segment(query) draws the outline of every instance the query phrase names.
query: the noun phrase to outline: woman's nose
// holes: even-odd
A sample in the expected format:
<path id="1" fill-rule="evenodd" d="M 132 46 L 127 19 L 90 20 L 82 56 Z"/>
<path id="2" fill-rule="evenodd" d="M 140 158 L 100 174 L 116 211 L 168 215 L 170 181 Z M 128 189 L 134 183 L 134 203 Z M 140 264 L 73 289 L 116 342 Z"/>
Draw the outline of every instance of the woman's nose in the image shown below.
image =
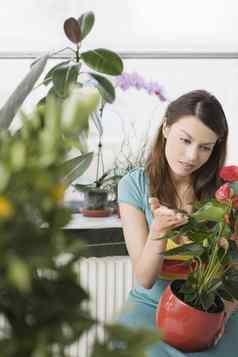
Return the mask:
<path id="1" fill-rule="evenodd" d="M 186 155 L 187 153 L 187 160 L 192 163 L 196 161 L 198 157 L 198 148 L 195 146 L 190 146 L 188 149 Z"/>

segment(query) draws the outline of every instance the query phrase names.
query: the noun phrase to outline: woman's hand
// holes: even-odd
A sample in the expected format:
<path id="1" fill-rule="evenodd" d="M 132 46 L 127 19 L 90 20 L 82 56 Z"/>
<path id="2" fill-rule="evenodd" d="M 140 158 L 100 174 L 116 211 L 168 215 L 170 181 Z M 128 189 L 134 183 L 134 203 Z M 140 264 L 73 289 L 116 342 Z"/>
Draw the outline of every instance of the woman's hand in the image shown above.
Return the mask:
<path id="1" fill-rule="evenodd" d="M 159 201 L 157 198 L 151 197 L 150 199 L 149 197 L 149 202 L 153 217 L 153 220 L 150 229 L 150 238 L 155 239 L 159 238 L 164 235 L 170 230 L 174 228 L 182 225 L 188 222 L 188 218 L 185 214 L 176 212 L 176 210 L 170 209 L 168 207 L 160 205 Z"/>

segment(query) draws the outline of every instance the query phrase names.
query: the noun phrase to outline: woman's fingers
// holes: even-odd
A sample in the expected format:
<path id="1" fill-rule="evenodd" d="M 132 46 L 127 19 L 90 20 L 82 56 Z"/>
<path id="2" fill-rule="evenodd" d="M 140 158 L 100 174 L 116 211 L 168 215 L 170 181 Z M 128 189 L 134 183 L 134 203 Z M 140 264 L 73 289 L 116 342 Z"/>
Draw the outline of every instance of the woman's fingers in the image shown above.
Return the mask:
<path id="1" fill-rule="evenodd" d="M 152 212 L 156 209 L 160 207 L 160 204 L 158 198 L 154 197 L 150 197 L 149 200 L 149 204 L 152 211 Z"/>
<path id="2" fill-rule="evenodd" d="M 158 198 L 153 197 L 149 197 L 149 202 L 153 217 L 153 227 L 160 230 L 165 230 L 167 231 L 174 228 L 178 227 L 187 223 L 188 217 L 182 213 L 180 212 L 176 212 L 176 210 L 174 210 L 162 205 L 160 205 Z"/>

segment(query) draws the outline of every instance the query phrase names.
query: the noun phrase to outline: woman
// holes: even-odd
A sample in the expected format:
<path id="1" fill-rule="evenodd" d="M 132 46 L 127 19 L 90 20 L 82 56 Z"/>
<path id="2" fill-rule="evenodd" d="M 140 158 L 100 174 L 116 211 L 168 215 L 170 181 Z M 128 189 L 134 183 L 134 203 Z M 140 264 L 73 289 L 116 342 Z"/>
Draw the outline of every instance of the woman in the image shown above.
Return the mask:
<path id="1" fill-rule="evenodd" d="M 154 328 L 155 324 L 155 313 L 161 294 L 171 279 L 182 277 L 187 274 L 186 265 L 182 261 L 179 269 L 175 268 L 168 260 L 164 260 L 160 254 L 164 250 L 186 241 L 186 237 L 178 237 L 176 243 L 157 240 L 173 228 L 182 225 L 187 222 L 187 216 L 175 210 L 179 208 L 191 213 L 193 200 L 198 200 L 212 196 L 220 184 L 218 174 L 225 161 L 227 145 L 228 127 L 224 112 L 220 103 L 214 96 L 203 90 L 188 92 L 169 104 L 154 144 L 149 155 L 145 168 L 135 169 L 122 178 L 119 184 L 118 193 L 121 217 L 126 244 L 132 263 L 137 285 L 130 293 L 127 305 L 119 318 L 120 323 L 130 326 Z M 222 328 L 212 347 L 206 351 L 193 353 L 185 354 L 162 342 L 149 348 L 148 356 L 152 357 L 179 356 L 224 357 L 225 354 L 231 357 L 237 356 L 236 340 L 238 336 L 238 316 L 234 313 L 229 317 L 237 305 L 226 303 L 227 320 L 226 329 Z"/>

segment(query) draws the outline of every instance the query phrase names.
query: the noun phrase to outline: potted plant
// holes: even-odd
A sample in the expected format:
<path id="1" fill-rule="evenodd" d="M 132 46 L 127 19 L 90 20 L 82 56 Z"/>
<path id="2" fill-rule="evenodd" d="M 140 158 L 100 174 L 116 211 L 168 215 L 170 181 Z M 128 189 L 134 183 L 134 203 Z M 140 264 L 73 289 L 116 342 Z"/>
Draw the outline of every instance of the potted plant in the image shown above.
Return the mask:
<path id="1" fill-rule="evenodd" d="M 82 14 L 78 19 L 73 17 L 67 18 L 64 22 L 63 28 L 66 36 L 74 46 L 72 47 L 67 47 L 56 52 L 66 55 L 66 59 L 56 65 L 48 71 L 41 84 L 49 88 L 48 93 L 54 93 L 58 103 L 59 108 L 67 101 L 69 96 L 72 92 L 76 93 L 76 96 L 87 97 L 92 88 L 96 88 L 99 92 L 101 96 L 101 103 L 98 110 L 90 114 L 92 120 L 99 132 L 100 138 L 102 135 L 102 126 L 100 120 L 105 103 L 113 103 L 115 99 L 115 91 L 114 86 L 110 80 L 102 74 L 113 76 L 117 76 L 121 74 L 123 70 L 123 62 L 118 54 L 110 50 L 104 48 L 100 48 L 84 51 L 80 50 L 85 39 L 93 29 L 95 21 L 95 17 L 94 12 L 90 11 Z M 81 156 L 66 161 L 68 161 L 65 167 L 70 169 L 65 180 L 68 186 L 78 177 L 77 165 L 80 164 Z M 89 130 L 88 123 L 86 119 L 84 123 L 86 130 L 80 136 L 80 140 L 75 136 L 71 136 L 70 140 L 74 140 L 74 144 L 83 155 L 88 151 L 86 138 Z M 46 96 L 37 103 L 38 112 L 43 126 L 45 122 L 44 113 Z M 87 119 L 90 108 L 90 100 L 87 102 L 85 97 L 81 105 L 81 113 L 84 112 Z M 67 123 L 67 115 L 69 115 L 73 121 L 77 122 L 76 113 L 70 113 L 70 109 L 65 109 L 65 123 Z M 67 142 L 67 134 L 65 134 L 64 142 Z M 71 101 L 75 100 L 71 94 Z M 73 108 L 70 104 L 68 108 Z"/>
<path id="2" fill-rule="evenodd" d="M 62 229 L 70 220 L 70 211 L 62 205 L 65 187 L 62 179 L 68 146 L 61 139 L 61 134 L 73 135 L 82 133 L 85 127 L 67 117 L 72 124 L 70 132 L 68 125 L 64 126 L 64 103 L 59 112 L 57 99 L 52 93 L 47 96 L 45 104 L 45 114 L 46 124 L 43 128 L 36 109 L 29 115 L 22 113 L 23 124 L 22 130 L 16 135 L 2 129 L 0 135 L 0 164 L 1 168 L 0 187 L 0 230 L 1 234 L 0 271 L 1 280 L 0 293 L 0 314 L 5 324 L 1 331 L 0 339 L 1 355 L 5 357 L 23 356 L 62 357 L 70 356 L 69 347 L 80 339 L 83 333 L 96 325 L 103 325 L 91 317 L 83 303 L 89 299 L 88 293 L 81 287 L 77 266 L 82 253 L 82 242 L 69 240 Z M 104 328 L 106 335 L 105 341 L 95 341 L 91 356 L 117 355 L 117 351 L 112 351 L 111 341 L 116 339 L 126 346 L 133 356 L 146 346 L 158 340 L 158 335 L 144 330 L 134 331 L 115 325 L 105 324 Z M 84 122 L 84 115 L 79 111 L 77 117 L 79 122 Z M 70 101 L 71 105 L 75 105 L 76 109 L 80 108 L 75 101 Z M 86 167 L 81 161 L 81 174 Z M 47 226 L 40 226 L 43 221 Z"/>
<path id="3" fill-rule="evenodd" d="M 74 186 L 77 190 L 83 194 L 83 198 L 80 205 L 80 211 L 84 216 L 93 217 L 105 217 L 117 212 L 117 185 L 119 181 L 122 176 L 114 171 L 114 168 L 104 173 L 100 178 L 96 179 L 93 183 L 89 184 L 74 184 Z"/>
<path id="4" fill-rule="evenodd" d="M 158 305 L 156 315 L 156 324 L 162 333 L 166 342 L 179 349 L 187 352 L 198 351 L 208 348 L 214 341 L 217 334 L 223 323 L 225 317 L 224 306 L 224 300 L 233 301 L 238 300 L 238 246 L 237 242 L 238 230 L 238 166 L 225 166 L 220 172 L 220 177 L 226 182 L 215 192 L 215 197 L 206 201 L 196 203 L 194 207 L 196 209 L 189 217 L 189 221 L 184 226 L 171 230 L 163 239 L 172 239 L 180 235 L 189 237 L 189 243 L 161 253 L 163 256 L 184 255 L 192 257 L 189 262 L 190 271 L 184 280 L 174 280 L 165 290 Z"/>
<path id="5" fill-rule="evenodd" d="M 108 178 L 110 171 L 104 172 L 104 163 L 102 147 L 103 125 L 102 127 L 101 121 L 105 104 L 105 101 L 101 106 L 99 111 L 92 113 L 92 119 L 98 132 L 98 139 L 96 165 L 96 177 L 95 181 L 89 184 L 80 184 L 78 183 L 73 186 L 83 195 L 79 209 L 81 213 L 85 216 L 94 217 L 104 217 L 108 216 L 113 212 L 109 208 L 108 194 L 108 190 L 103 187 L 104 183 Z"/>

